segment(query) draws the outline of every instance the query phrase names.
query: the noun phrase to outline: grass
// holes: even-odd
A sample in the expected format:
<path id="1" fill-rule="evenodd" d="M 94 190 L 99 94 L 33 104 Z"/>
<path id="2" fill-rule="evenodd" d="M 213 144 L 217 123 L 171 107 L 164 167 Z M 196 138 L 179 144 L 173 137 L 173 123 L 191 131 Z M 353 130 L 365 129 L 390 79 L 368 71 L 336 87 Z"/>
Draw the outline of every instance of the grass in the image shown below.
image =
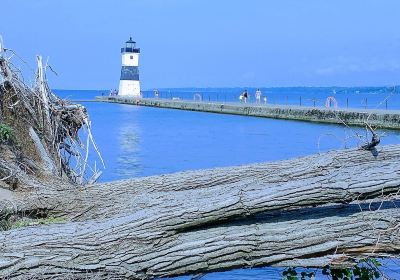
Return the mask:
<path id="1" fill-rule="evenodd" d="M 30 226 L 45 225 L 57 223 L 62 223 L 67 222 L 67 220 L 63 218 L 59 217 L 55 217 L 49 216 L 51 217 L 35 219 L 23 218 L 19 220 L 14 222 L 9 221 L 0 221 L 0 231 L 2 231 L 16 229 L 22 228 Z"/>
<path id="2" fill-rule="evenodd" d="M 18 221 L 13 224 L 12 223 L 11 229 L 15 229 L 29 226 L 40 225 L 45 225 L 49 224 L 66 222 L 67 221 L 63 218 L 57 217 L 46 217 L 48 218 L 43 218 L 32 220 L 31 219 L 27 220 L 22 220 Z"/>

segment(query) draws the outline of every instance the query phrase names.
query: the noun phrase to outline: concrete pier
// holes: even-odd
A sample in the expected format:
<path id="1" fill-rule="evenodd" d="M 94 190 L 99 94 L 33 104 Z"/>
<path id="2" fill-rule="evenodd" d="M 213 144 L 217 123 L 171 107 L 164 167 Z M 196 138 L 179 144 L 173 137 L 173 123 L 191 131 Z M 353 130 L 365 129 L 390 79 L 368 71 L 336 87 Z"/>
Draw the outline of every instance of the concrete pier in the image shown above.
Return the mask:
<path id="1" fill-rule="evenodd" d="M 324 123 L 341 124 L 345 123 L 354 126 L 364 126 L 367 119 L 371 125 L 387 129 L 400 129 L 400 110 L 347 109 L 333 109 L 309 107 L 286 105 L 244 104 L 246 103 L 229 103 L 196 101 L 147 98 L 136 98 L 116 96 L 100 96 L 96 98 L 97 101 L 115 103 L 154 107 L 175 109 L 204 112 L 239 115 L 292 120 L 306 121 Z"/>

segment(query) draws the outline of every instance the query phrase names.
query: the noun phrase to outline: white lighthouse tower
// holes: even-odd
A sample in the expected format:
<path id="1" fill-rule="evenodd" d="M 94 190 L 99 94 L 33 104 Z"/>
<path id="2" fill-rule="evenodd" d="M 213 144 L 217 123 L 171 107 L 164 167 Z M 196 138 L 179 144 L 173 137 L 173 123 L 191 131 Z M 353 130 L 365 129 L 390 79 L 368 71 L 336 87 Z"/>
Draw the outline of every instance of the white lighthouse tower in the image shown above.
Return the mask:
<path id="1" fill-rule="evenodd" d="M 136 43 L 130 36 L 130 40 L 126 41 L 125 47 L 121 48 L 122 62 L 121 74 L 120 79 L 119 90 L 118 95 L 122 96 L 141 97 L 139 77 L 139 71 L 138 64 L 139 60 L 140 48 L 136 48 Z"/>

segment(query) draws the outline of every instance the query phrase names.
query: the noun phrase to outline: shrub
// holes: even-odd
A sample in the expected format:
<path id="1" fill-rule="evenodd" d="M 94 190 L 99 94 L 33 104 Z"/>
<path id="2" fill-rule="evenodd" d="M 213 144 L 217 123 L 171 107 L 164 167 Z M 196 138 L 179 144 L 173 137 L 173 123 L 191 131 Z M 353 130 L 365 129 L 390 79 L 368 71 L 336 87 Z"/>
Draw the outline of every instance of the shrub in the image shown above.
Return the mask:
<path id="1" fill-rule="evenodd" d="M 12 128 L 7 125 L 3 124 L 0 124 L 0 142 L 5 142 L 9 141 L 12 137 L 13 136 L 13 132 Z"/>

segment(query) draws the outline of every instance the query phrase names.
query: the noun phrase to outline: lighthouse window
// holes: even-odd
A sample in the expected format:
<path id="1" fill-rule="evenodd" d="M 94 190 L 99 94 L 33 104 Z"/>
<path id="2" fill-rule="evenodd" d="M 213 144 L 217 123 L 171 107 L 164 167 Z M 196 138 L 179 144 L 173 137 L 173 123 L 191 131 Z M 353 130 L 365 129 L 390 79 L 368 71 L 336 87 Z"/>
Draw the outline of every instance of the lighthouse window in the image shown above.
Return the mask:
<path id="1" fill-rule="evenodd" d="M 130 59 L 133 59 L 133 56 L 131 54 Z"/>

